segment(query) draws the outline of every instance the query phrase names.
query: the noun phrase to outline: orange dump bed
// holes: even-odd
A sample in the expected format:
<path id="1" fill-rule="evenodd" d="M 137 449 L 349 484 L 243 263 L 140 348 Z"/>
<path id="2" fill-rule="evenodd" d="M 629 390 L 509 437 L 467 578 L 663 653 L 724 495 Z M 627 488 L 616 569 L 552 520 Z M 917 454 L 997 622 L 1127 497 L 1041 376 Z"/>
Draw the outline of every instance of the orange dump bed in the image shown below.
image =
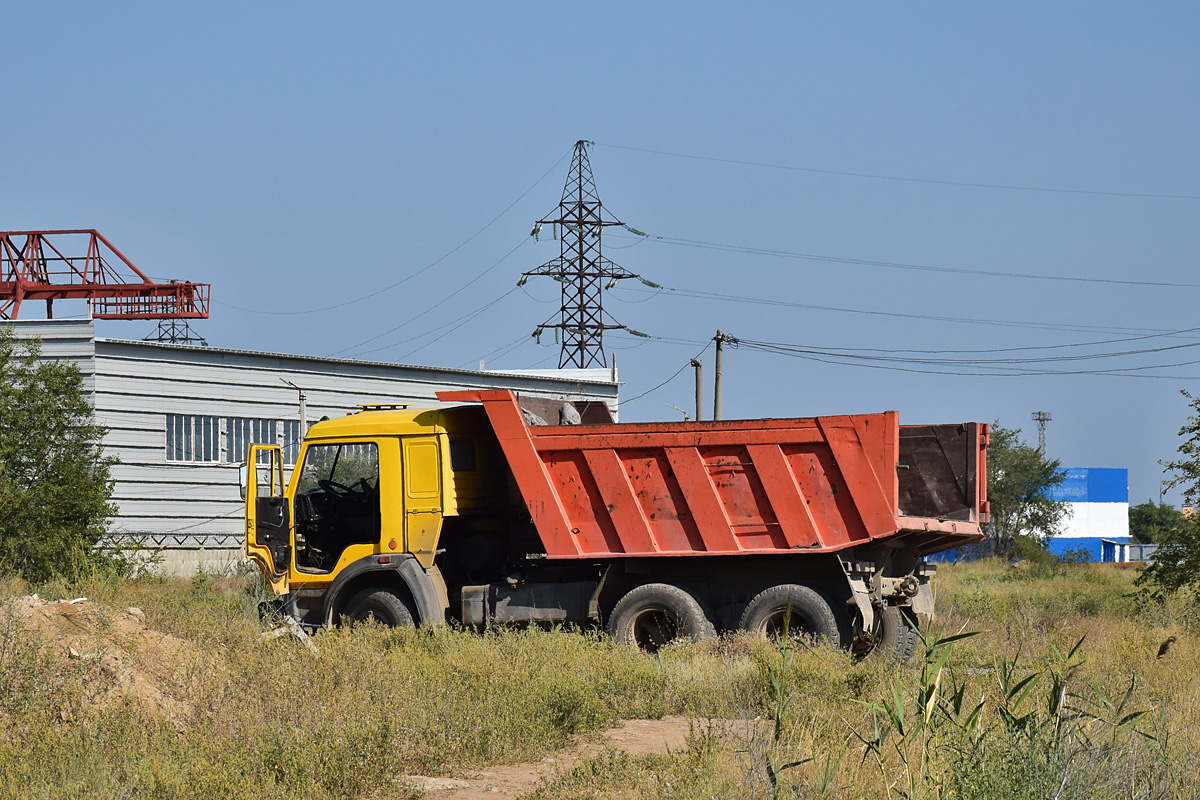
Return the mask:
<path id="1" fill-rule="evenodd" d="M 550 558 L 723 555 L 748 553 L 831 552 L 885 538 L 902 537 L 925 555 L 981 539 L 980 522 L 986 520 L 986 424 L 899 426 L 896 412 L 814 418 L 528 427 L 513 394 L 506 390 L 439 392 L 439 401 L 482 403 Z"/>

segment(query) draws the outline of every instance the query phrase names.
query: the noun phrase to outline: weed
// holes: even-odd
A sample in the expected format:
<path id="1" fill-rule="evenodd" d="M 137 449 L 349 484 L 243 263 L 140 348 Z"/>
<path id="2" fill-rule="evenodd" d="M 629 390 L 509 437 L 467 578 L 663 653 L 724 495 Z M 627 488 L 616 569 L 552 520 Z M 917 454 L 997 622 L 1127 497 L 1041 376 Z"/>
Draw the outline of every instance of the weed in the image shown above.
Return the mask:
<path id="1" fill-rule="evenodd" d="M 1040 798 L 1183 798 L 1200 768 L 1200 708 L 1192 697 L 1200 675 L 1200 650 L 1192 643 L 1196 609 L 1177 601 L 1155 602 L 1132 594 L 1133 573 L 1099 565 L 1057 565 L 1043 576 L 1014 578 L 1007 563 L 984 562 L 943 568 L 938 574 L 939 632 L 924 630 L 921 654 L 908 666 L 870 659 L 857 663 L 841 650 L 738 636 L 671 647 L 650 657 L 592 633 L 541 631 L 390 630 L 371 625 L 317 633 L 318 660 L 291 636 L 264 641 L 256 607 L 266 590 L 255 573 L 131 579 L 94 573 L 52 588 L 58 596 L 100 598 L 100 636 L 116 636 L 129 605 L 144 610 L 146 640 L 120 642 L 124 669 L 137 669 L 151 703 L 116 691 L 111 659 L 66 658 L 65 642 L 33 634 L 21 619 L 0 613 L 0 797 L 413 797 L 403 775 L 461 775 L 492 764 L 534 761 L 623 719 L 685 713 L 696 718 L 686 750 L 656 756 L 603 752 L 550 779 L 530 796 L 544 800 L 615 797 Z M 0 589 L 9 597 L 47 588 L 4 579 Z M 1167 656 L 1155 657 L 1168 634 L 1180 639 Z"/>

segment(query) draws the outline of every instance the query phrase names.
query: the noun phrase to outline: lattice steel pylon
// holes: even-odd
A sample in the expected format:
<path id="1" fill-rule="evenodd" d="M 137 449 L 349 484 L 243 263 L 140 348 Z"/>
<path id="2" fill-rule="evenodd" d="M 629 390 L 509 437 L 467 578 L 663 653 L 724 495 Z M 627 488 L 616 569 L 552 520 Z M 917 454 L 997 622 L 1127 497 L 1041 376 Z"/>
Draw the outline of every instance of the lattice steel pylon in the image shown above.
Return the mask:
<path id="1" fill-rule="evenodd" d="M 1046 450 L 1046 433 L 1047 423 L 1052 420 L 1052 416 L 1051 412 L 1042 411 L 1032 412 L 1032 419 L 1038 426 L 1039 453 L 1044 457 Z"/>
<path id="2" fill-rule="evenodd" d="M 605 282 L 639 277 L 603 257 L 601 245 L 603 228 L 625 224 L 605 211 L 598 195 L 586 149 L 589 142 L 576 141 L 570 170 L 556 215 L 535 222 L 535 235 L 545 225 L 553 225 L 560 242 L 560 256 L 523 275 L 529 276 L 548 275 L 560 282 L 562 301 L 559 323 L 544 324 L 538 328 L 562 329 L 559 368 L 570 366 L 585 368 L 596 365 L 608 366 L 603 346 L 603 331 L 626 328 L 604 313 L 602 301 Z"/>
<path id="3" fill-rule="evenodd" d="M 190 326 L 187 320 L 175 319 L 159 320 L 155 329 L 142 340 L 164 343 L 183 344 L 207 346 L 207 341 L 196 333 Z"/>

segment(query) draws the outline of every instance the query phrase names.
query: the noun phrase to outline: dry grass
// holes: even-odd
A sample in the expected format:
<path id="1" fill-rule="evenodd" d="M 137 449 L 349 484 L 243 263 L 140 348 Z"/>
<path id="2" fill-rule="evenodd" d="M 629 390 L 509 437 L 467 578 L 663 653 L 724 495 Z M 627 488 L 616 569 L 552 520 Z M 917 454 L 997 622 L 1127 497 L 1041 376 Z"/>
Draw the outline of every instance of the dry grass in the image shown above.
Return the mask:
<path id="1" fill-rule="evenodd" d="M 255 609 L 262 588 L 252 577 L 120 580 L 94 575 L 74 585 L 36 587 L 44 597 L 86 595 L 116 618 L 127 605 L 143 609 L 146 629 L 183 643 L 177 648 L 142 648 L 122 639 L 122 658 L 154 677 L 176 711 L 107 690 L 121 678 L 98 660 L 63 658 L 62 643 L 30 634 L 11 614 L 0 622 L 0 794 L 6 797 L 417 797 L 401 778 L 404 774 L 452 775 L 490 764 L 533 760 L 623 719 L 685 713 L 699 720 L 685 751 L 650 757 L 603 751 L 538 789 L 531 797 L 949 797 L 1190 797 L 1191 776 L 1200 771 L 1200 649 L 1193 646 L 1194 608 L 1142 602 L 1131 596 L 1133 573 L 1102 566 L 1023 569 L 983 562 L 943 569 L 937 578 L 940 626 L 981 632 L 946 647 L 936 711 L 921 725 L 935 672 L 919 658 L 902 668 L 873 659 L 856 664 L 844 653 L 824 649 L 788 651 L 738 636 L 642 656 L 591 633 L 530 631 L 497 632 L 356 630 L 317 635 L 318 659 L 293 638 L 263 640 Z M 997 668 L 1016 659 L 1011 684 L 1038 674 L 1018 712 L 1031 715 L 1025 729 L 1011 726 Z M 975 745 L 953 710 L 939 705 L 960 684 L 966 710 L 983 701 L 979 719 L 992 732 Z M 1095 720 L 1053 710 L 1054 681 L 1068 674 L 1065 705 L 1089 710 Z M 1167 658 L 1156 659 L 1158 644 L 1171 633 L 1180 639 Z M 25 594 L 30 588 L 9 578 L 0 587 L 7 598 Z M 894 706 L 899 692 L 902 736 L 883 709 Z M 1118 716 L 1104 705 L 1117 706 L 1133 679 L 1135 689 Z M 1121 716 L 1146 711 L 1118 729 Z M 169 664 L 144 663 L 177 652 Z M 1066 655 L 1082 636 L 1085 641 L 1073 658 Z"/>

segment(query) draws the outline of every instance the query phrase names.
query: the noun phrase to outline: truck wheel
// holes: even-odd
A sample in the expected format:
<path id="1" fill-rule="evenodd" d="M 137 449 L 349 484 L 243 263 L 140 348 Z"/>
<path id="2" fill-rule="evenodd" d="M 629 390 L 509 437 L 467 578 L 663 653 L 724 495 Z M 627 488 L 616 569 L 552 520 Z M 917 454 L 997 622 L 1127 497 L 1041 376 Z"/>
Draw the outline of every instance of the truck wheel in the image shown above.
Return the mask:
<path id="1" fill-rule="evenodd" d="M 406 600 L 386 589 L 369 588 L 356 593 L 347 603 L 342 613 L 341 620 L 351 625 L 356 623 L 374 620 L 387 627 L 414 626 L 416 615 Z"/>
<path id="2" fill-rule="evenodd" d="M 838 647 L 841 643 L 838 622 L 833 610 L 820 594 L 806 586 L 795 584 L 783 584 L 764 590 L 751 601 L 743 613 L 739 627 L 744 631 L 772 639 L 783 635 L 811 637 Z"/>
<path id="3" fill-rule="evenodd" d="M 899 663 L 907 662 L 913 655 L 920 641 L 920 637 L 911 620 L 898 606 L 886 606 L 880 611 L 875 645 L 871 652 L 875 656 L 892 659 Z"/>
<path id="4" fill-rule="evenodd" d="M 651 583 L 636 587 L 623 596 L 613 609 L 608 626 L 608 633 L 622 644 L 635 645 L 651 654 L 670 642 L 686 638 L 696 641 L 715 636 L 715 629 L 699 600 L 689 591 L 673 585 L 661 583 Z"/>

